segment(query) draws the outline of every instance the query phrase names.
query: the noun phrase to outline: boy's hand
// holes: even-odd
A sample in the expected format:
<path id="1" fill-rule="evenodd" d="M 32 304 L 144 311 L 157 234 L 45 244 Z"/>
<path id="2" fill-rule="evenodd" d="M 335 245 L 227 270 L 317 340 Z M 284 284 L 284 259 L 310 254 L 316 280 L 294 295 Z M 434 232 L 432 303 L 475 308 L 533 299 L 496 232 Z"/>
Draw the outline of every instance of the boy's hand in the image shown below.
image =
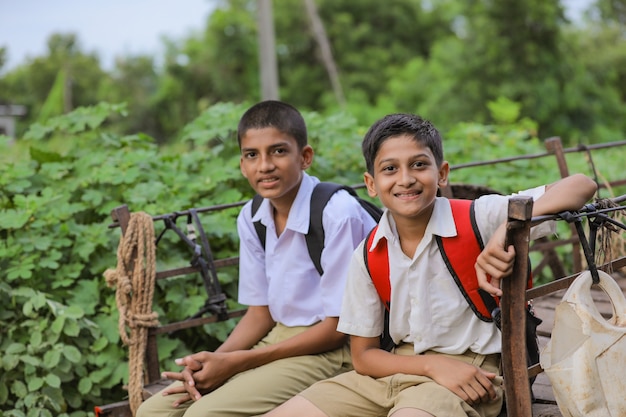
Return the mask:
<path id="1" fill-rule="evenodd" d="M 427 357 L 432 360 L 430 367 L 432 371 L 428 376 L 439 384 L 447 388 L 466 402 L 472 406 L 497 399 L 497 394 L 492 381 L 496 379 L 497 375 L 470 364 L 454 359 L 439 355 L 427 355 Z"/>
<path id="2" fill-rule="evenodd" d="M 511 244 L 505 251 L 506 224 L 502 224 L 496 231 L 478 257 L 475 265 L 479 286 L 493 296 L 501 296 L 502 292 L 500 288 L 501 279 L 511 274 L 515 257 L 515 250 Z M 489 275 L 491 280 L 487 279 Z"/>
<path id="3" fill-rule="evenodd" d="M 194 372 L 202 369 L 202 362 L 194 361 L 186 358 L 176 360 L 177 364 L 188 363 L 188 365 L 180 372 L 163 372 L 161 377 L 182 382 L 182 386 L 169 387 L 163 391 L 162 395 L 182 394 L 186 392 L 187 396 L 180 397 L 171 405 L 175 408 L 184 403 L 191 400 L 196 401 L 200 399 L 203 393 L 201 393 L 196 389 L 193 377 Z"/>
<path id="4" fill-rule="evenodd" d="M 165 378 L 178 380 L 183 382 L 184 390 L 181 387 L 164 390 L 163 395 L 186 392 L 188 393 L 188 397 L 181 398 L 173 404 L 175 407 L 187 401 L 192 400 L 196 401 L 200 399 L 202 395 L 211 391 L 220 386 L 237 372 L 232 362 L 228 360 L 233 355 L 230 353 L 218 353 L 205 351 L 193 354 L 176 360 L 176 364 L 186 367 L 180 372 L 163 372 L 162 376 Z"/>

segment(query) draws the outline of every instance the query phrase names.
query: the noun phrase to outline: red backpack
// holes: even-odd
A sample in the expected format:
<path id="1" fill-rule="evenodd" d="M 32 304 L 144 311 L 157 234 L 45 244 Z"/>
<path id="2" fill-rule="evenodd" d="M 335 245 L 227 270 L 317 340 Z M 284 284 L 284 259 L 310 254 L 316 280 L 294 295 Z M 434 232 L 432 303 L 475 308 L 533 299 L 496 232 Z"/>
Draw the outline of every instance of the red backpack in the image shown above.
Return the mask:
<path id="1" fill-rule="evenodd" d="M 490 322 L 494 321 L 493 315 L 498 311 L 499 299 L 493 297 L 485 291 L 479 288 L 474 265 L 484 245 L 475 221 L 474 207 L 473 200 L 467 200 L 449 199 L 457 231 L 457 235 L 453 237 L 445 237 L 435 236 L 438 247 L 447 267 L 461 292 L 475 314 L 483 321 Z M 391 289 L 389 275 L 389 263 L 386 239 L 381 239 L 373 251 L 369 251 L 378 225 L 369 234 L 364 245 L 364 256 L 365 264 L 380 297 L 386 307 L 385 330 L 381 343 L 382 347 L 389 350 L 394 346 L 388 332 L 388 319 Z M 528 287 L 532 287 L 532 276 L 529 276 Z"/>

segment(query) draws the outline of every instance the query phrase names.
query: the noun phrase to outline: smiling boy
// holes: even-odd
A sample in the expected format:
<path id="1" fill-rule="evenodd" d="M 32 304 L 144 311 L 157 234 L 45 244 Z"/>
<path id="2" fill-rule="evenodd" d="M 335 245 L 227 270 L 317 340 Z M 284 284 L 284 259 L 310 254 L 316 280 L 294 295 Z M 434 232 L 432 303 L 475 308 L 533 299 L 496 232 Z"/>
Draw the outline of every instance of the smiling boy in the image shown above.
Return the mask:
<path id="1" fill-rule="evenodd" d="M 333 194 L 323 210 L 324 246 L 321 256 L 322 273 L 318 272 L 308 252 L 306 238 L 309 229 L 311 196 L 318 179 L 305 173 L 313 161 L 313 149 L 308 144 L 305 122 L 299 112 L 289 104 L 277 101 L 264 101 L 253 106 L 244 113 L 238 127 L 241 172 L 252 188 L 263 200 L 256 213 L 252 215 L 252 201 L 243 207 L 236 221 L 240 240 L 239 302 L 249 307 L 226 341 L 214 352 L 201 352 L 176 360 L 177 364 L 185 367 L 182 372 L 165 372 L 162 376 L 179 381 L 147 400 L 139 409 L 138 416 L 233 417 L 256 416 L 274 408 L 313 383 L 352 369 L 346 335 L 336 330 L 348 265 L 346 261 L 360 242 L 375 225 L 374 221 L 355 199 L 343 190 Z M 261 222 L 266 228 L 265 244 L 261 243 L 253 222 Z"/>
<path id="2" fill-rule="evenodd" d="M 379 198 L 386 208 L 367 250 L 371 251 L 381 244 L 387 245 L 391 292 L 389 331 L 396 347 L 391 351 L 382 350 L 380 343 L 385 308 L 365 266 L 363 244 L 353 253 L 338 326 L 338 330 L 349 334 L 354 370 L 314 385 L 267 415 L 273 417 L 307 416 L 312 417 L 429 417 L 491 417 L 500 414 L 503 397 L 500 374 L 501 335 L 495 325 L 478 318 L 452 278 L 434 237 L 454 237 L 457 233 L 450 200 L 437 196 L 438 189 L 447 185 L 450 167 L 443 158 L 442 137 L 432 124 L 418 116 L 407 114 L 391 114 L 376 122 L 365 135 L 362 146 L 367 168 L 364 178 L 370 196 Z M 475 220 L 486 247 L 476 260 L 477 280 L 492 294 L 499 294 L 498 281 L 510 273 L 514 256 L 513 247 L 503 249 L 509 196 L 488 195 L 474 201 Z M 534 198 L 533 216 L 578 209 L 596 192 L 596 184 L 584 175 L 574 175 L 549 185 L 521 192 Z M 546 230 L 532 229 L 531 238 L 545 234 Z M 486 273 L 494 277 L 490 284 L 486 282 Z"/>

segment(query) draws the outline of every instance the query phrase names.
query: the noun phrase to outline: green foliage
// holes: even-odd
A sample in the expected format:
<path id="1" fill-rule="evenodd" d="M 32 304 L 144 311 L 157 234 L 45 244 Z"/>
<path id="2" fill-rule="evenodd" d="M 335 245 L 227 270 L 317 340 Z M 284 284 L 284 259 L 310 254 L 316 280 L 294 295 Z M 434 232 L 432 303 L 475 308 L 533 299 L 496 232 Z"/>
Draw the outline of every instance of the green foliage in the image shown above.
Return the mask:
<path id="1" fill-rule="evenodd" d="M 117 401 L 125 396 L 121 386 L 127 379 L 127 352 L 118 335 L 114 290 L 107 287 L 102 275 L 106 269 L 115 267 L 119 230 L 108 230 L 111 209 L 126 203 L 131 210 L 158 214 L 171 213 L 189 208 L 236 202 L 251 197 L 250 187 L 239 171 L 239 152 L 235 131 L 238 120 L 248 105 L 220 104 L 211 107 L 183 129 L 180 141 L 160 149 L 152 137 L 142 134 L 122 136 L 111 131 L 108 124 L 127 113 L 124 105 L 101 103 L 32 125 L 23 138 L 14 142 L 0 141 L 0 265 L 3 277 L 0 287 L 0 301 L 5 307 L 0 314 L 0 348 L 4 353 L 0 383 L 0 406 L 7 415 L 85 415 L 94 405 Z M 317 113 L 303 113 L 310 125 L 311 142 L 318 148 L 316 174 L 325 179 L 337 179 L 351 183 L 359 182 L 361 173 L 358 146 L 361 129 L 355 127 L 354 119 L 346 115 L 325 118 Z M 206 300 L 206 292 L 199 277 L 158 281 L 153 305 L 163 323 L 184 319 L 198 312 Z M 197 330 L 162 337 L 158 345 L 163 369 L 173 369 L 173 358 L 201 349 L 214 348 L 232 329 L 234 321 L 206 326 L 206 335 L 199 335 Z M 240 209 L 234 208 L 201 217 L 217 257 L 236 256 L 238 248 L 235 219 Z M 173 232 L 166 232 L 159 243 L 158 268 L 185 266 L 193 255 Z M 234 267 L 219 274 L 231 307 L 236 307 L 237 271 Z M 163 231 L 163 224 L 156 223 L 157 235 Z"/>
<path id="2" fill-rule="evenodd" d="M 101 104 L 92 108 L 81 108 L 70 114 L 52 119 L 47 123 L 33 125 L 24 138 L 13 144 L 3 143 L 0 177 L 0 232 L 4 238 L 0 250 L 0 268 L 3 272 L 5 285 L 0 293 L 3 304 L 1 350 L 15 352 L 15 356 L 6 356 L 0 386 L 2 408 L 16 413 L 44 409 L 57 416 L 74 411 L 85 413 L 101 401 L 110 402 L 122 398 L 121 385 L 127 374 L 126 351 L 119 343 L 114 292 L 106 287 L 102 275 L 104 269 L 115 266 L 115 247 L 118 234 L 106 232 L 111 209 L 123 203 L 150 212 L 167 212 L 199 202 L 201 189 L 178 182 L 178 172 L 192 175 L 191 183 L 197 183 L 205 174 L 202 154 L 170 155 L 162 153 L 151 138 L 144 135 L 118 136 L 108 131 L 104 122 L 124 112 L 124 106 Z M 178 354 L 183 347 L 180 342 L 166 352 Z M 231 192 L 226 198 L 237 200 L 242 196 Z"/>
<path id="3" fill-rule="evenodd" d="M 118 401 L 126 395 L 121 386 L 128 380 L 127 348 L 120 344 L 114 289 L 108 288 L 102 275 L 106 269 L 115 267 L 119 230 L 109 230 L 111 210 L 125 203 L 132 210 L 161 215 L 187 209 L 248 200 L 252 191 L 240 172 L 235 126 L 248 104 L 221 103 L 210 107 L 183 129 L 178 141 L 159 148 L 155 139 L 144 134 L 120 135 L 110 130 L 110 122 L 124 116 L 127 106 L 103 103 L 32 125 L 23 138 L 13 142 L 0 137 L 0 272 L 0 302 L 4 307 L 0 313 L 0 350 L 5 353 L 0 363 L 0 406 L 7 416 L 37 415 L 86 416 L 94 405 Z M 543 152 L 535 122 L 519 117 L 520 105 L 503 98 L 489 103 L 494 124 L 463 123 L 444 131 L 446 157 L 453 165 L 452 181 L 488 186 L 504 193 L 556 180 L 560 176 L 551 157 L 499 164 L 496 168 L 457 168 L 468 162 Z M 327 116 L 314 112 L 303 112 L 316 155 L 310 172 L 324 180 L 361 184 L 364 169 L 360 149 L 360 141 L 368 126 L 360 125 L 348 111 Z M 199 312 L 206 300 L 206 293 L 199 276 L 160 280 L 155 288 L 154 307 L 163 323 L 181 320 Z M 205 326 L 203 332 L 194 329 L 159 338 L 159 355 L 162 369 L 173 369 L 172 359 L 194 351 L 216 348 L 234 326 L 234 320 Z M 236 222 L 238 206 L 201 216 L 215 257 L 236 256 L 238 249 Z M 164 231 L 162 222 L 156 222 L 156 234 L 164 233 L 158 245 L 158 269 L 187 265 L 193 254 L 173 232 Z M 231 308 L 236 308 L 237 270 L 233 267 L 220 271 L 219 277 Z M 594 161 L 600 175 L 620 179 L 619 167 L 609 162 L 617 153 L 609 150 Z M 587 161 L 571 158 L 571 170 L 590 173 Z"/>

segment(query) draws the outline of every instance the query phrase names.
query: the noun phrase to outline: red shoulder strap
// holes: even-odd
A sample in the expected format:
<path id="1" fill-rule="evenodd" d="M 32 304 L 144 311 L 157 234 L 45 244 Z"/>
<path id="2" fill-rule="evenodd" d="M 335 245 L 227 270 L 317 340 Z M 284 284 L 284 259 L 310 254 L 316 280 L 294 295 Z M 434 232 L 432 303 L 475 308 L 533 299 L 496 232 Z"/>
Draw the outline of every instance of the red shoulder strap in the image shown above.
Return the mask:
<path id="1" fill-rule="evenodd" d="M 377 291 L 387 310 L 389 310 L 391 289 L 390 282 L 389 262 L 386 239 L 382 238 L 371 252 L 369 249 L 373 241 L 378 225 L 376 225 L 370 232 L 365 241 L 363 250 L 365 265 L 371 277 Z"/>
<path id="2" fill-rule="evenodd" d="M 492 321 L 491 310 L 497 306 L 497 300 L 488 299 L 489 295 L 478 288 L 478 282 L 474 266 L 477 258 L 483 248 L 482 240 L 474 219 L 472 200 L 461 200 L 451 199 L 450 202 L 457 232 L 457 236 L 444 238 L 437 236 L 435 237 L 442 256 L 453 278 L 472 309 L 481 320 Z"/>
<path id="3" fill-rule="evenodd" d="M 449 200 L 450 202 L 457 232 L 457 236 L 447 238 L 435 237 L 442 256 L 450 272 L 462 293 L 477 316 L 482 319 L 488 321 L 492 320 L 490 311 L 499 303 L 479 288 L 474 266 L 476 259 L 482 250 L 483 244 L 473 216 L 472 200 Z M 369 234 L 364 245 L 364 261 L 377 291 L 386 308 L 389 309 L 391 289 L 389 275 L 389 263 L 386 239 L 381 239 L 373 250 L 370 250 L 378 225 Z"/>

